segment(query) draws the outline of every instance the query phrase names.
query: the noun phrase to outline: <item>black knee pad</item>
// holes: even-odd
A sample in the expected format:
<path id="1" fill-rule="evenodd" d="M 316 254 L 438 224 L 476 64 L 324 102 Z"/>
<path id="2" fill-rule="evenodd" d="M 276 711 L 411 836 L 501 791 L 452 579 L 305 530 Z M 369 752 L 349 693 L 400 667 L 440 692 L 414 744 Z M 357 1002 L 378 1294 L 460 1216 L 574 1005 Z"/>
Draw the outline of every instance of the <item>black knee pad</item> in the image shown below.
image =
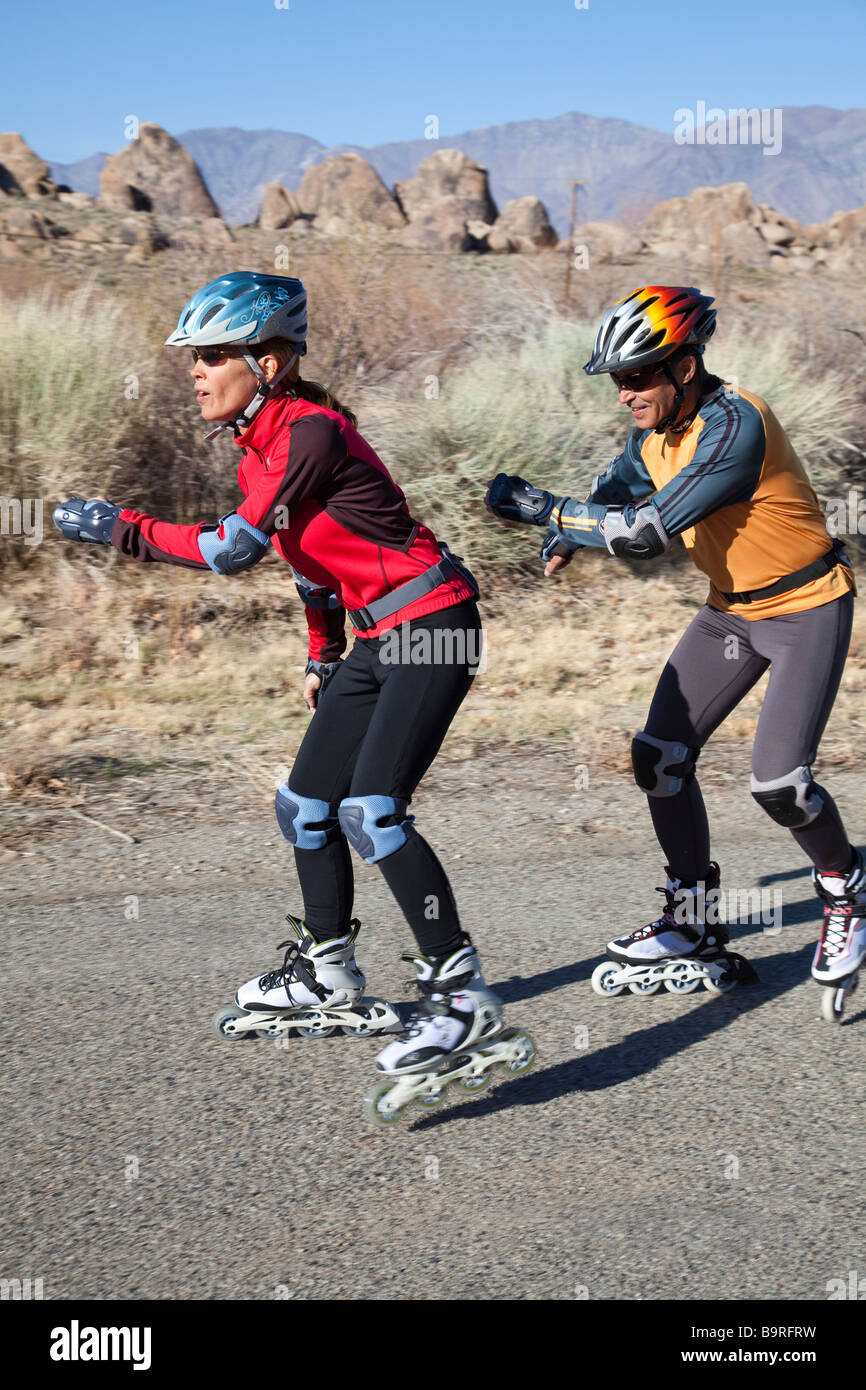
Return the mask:
<path id="1" fill-rule="evenodd" d="M 633 772 L 636 783 L 647 795 L 657 797 L 668 797 L 676 795 L 693 776 L 699 751 L 676 741 L 658 740 L 642 731 L 633 738 L 631 748 Z"/>
<path id="2" fill-rule="evenodd" d="M 751 791 L 754 798 L 773 820 L 781 826 L 791 829 L 801 828 L 809 824 L 819 816 L 824 804 L 821 790 L 813 780 L 809 766 L 803 765 L 780 778 L 762 782 L 752 775 L 751 782 Z"/>

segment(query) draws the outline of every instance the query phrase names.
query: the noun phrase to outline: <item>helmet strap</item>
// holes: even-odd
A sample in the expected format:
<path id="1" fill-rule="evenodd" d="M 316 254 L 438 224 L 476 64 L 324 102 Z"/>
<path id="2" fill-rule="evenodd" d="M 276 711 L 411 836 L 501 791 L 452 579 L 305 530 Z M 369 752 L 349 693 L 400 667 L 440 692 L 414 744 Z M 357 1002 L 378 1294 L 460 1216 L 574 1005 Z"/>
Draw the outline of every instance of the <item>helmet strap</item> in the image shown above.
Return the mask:
<path id="1" fill-rule="evenodd" d="M 663 361 L 660 365 L 661 369 L 667 377 L 675 392 L 674 403 L 671 411 L 655 428 L 655 433 L 663 433 L 669 429 L 673 432 L 679 434 L 684 432 L 692 423 L 699 408 L 700 402 L 700 392 L 694 409 L 681 421 L 676 421 L 685 399 L 685 392 L 677 381 L 668 361 Z"/>

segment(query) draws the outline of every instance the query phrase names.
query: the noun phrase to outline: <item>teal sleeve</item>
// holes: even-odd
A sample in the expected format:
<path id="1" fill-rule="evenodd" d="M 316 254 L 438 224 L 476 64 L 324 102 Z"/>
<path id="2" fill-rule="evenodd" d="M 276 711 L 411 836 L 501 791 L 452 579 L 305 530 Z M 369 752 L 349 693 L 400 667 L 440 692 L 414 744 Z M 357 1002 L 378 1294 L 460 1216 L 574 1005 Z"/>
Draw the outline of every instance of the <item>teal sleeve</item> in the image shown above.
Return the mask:
<path id="1" fill-rule="evenodd" d="M 652 494 L 654 486 L 642 458 L 642 444 L 649 431 L 634 429 L 631 434 L 622 453 L 613 459 L 605 472 L 593 480 L 587 502 L 620 506 Z"/>
<path id="2" fill-rule="evenodd" d="M 591 546 L 608 549 L 598 526 L 609 506 L 622 506 L 653 493 L 653 484 L 642 458 L 641 445 L 648 432 L 635 429 L 631 434 L 622 453 L 612 460 L 605 473 L 594 479 L 588 496 L 584 502 L 568 497 L 556 498 L 549 522 L 550 527 L 562 542 L 572 548 Z"/>
<path id="3" fill-rule="evenodd" d="M 677 535 L 725 506 L 748 501 L 753 495 L 763 468 L 766 450 L 766 438 L 762 419 L 758 410 L 742 398 L 729 398 L 720 393 L 709 408 L 692 461 L 655 495 L 654 502 L 667 535 Z"/>

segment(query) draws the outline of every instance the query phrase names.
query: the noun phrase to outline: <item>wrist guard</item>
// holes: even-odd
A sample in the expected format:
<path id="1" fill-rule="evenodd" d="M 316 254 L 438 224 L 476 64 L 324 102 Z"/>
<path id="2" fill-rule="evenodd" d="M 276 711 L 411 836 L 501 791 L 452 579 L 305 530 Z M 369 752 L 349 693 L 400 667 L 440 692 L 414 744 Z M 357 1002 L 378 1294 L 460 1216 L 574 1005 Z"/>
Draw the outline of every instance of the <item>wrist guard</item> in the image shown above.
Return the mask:
<path id="1" fill-rule="evenodd" d="M 489 484 L 484 503 L 490 512 L 502 519 L 532 524 L 544 524 L 552 509 L 555 501 L 554 495 L 548 491 L 533 486 L 520 477 L 499 473 Z"/>
<path id="2" fill-rule="evenodd" d="M 90 543 L 110 544 L 114 524 L 121 510 L 119 506 L 98 499 L 86 500 L 82 498 L 74 497 L 54 509 L 53 521 L 65 538 Z"/>

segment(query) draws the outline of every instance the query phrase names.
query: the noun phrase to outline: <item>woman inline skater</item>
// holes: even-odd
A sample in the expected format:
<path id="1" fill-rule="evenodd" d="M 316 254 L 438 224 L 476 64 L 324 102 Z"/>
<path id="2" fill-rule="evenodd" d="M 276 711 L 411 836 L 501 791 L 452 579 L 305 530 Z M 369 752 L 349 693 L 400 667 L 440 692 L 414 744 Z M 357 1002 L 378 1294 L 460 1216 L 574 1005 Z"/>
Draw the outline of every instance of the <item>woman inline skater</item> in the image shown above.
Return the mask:
<path id="1" fill-rule="evenodd" d="M 323 388 L 299 377 L 299 358 L 306 353 L 306 293 L 297 279 L 243 271 L 224 275 L 198 291 L 187 303 L 167 344 L 192 348 L 191 374 L 203 418 L 233 430 L 240 453 L 238 481 L 244 502 L 214 524 L 176 525 L 103 500 L 73 498 L 55 510 L 55 522 L 69 539 L 107 543 L 139 562 L 161 561 L 233 577 L 261 561 L 271 545 L 292 567 L 309 624 L 309 653 L 303 696 L 314 713 L 288 779 L 275 794 L 278 824 L 293 849 L 305 909 L 303 920 L 288 917 L 292 934 L 282 964 L 239 987 L 236 1009 L 216 1016 L 215 1025 L 225 1037 L 257 1029 L 272 1037 L 293 1026 L 320 1035 L 340 1024 L 353 1033 L 398 1032 L 376 1060 L 387 1081 L 367 1099 L 374 1117 L 388 1123 L 412 1099 L 436 1105 L 446 1082 L 458 1079 L 465 1089 L 480 1089 L 496 1061 L 515 1074 L 532 1063 L 532 1040 L 503 1027 L 501 1003 L 485 983 L 476 949 L 461 924 L 445 869 L 415 827 L 407 808 L 470 686 L 481 653 L 475 579 L 408 510 L 403 494 L 357 428 L 354 416 Z M 356 963 L 351 848 L 380 869 L 417 939 L 412 953 L 422 1001 L 404 1028 L 392 1005 L 362 998 L 365 980 Z M 347 610 L 357 639 L 344 661 Z"/>
<path id="2" fill-rule="evenodd" d="M 716 326 L 712 299 L 689 287 L 650 286 L 637 290 L 605 313 L 585 373 L 610 375 L 635 424 L 624 450 L 592 484 L 585 502 L 563 497 L 501 473 L 488 488 L 488 507 L 498 516 L 548 527 L 542 551 L 548 576 L 566 564 L 581 546 L 604 547 L 613 555 L 649 560 L 666 550 L 672 536 L 680 534 L 694 562 L 710 578 L 710 593 L 663 670 L 645 726 L 631 744 L 635 780 L 647 794 L 655 831 L 666 856 L 666 908 L 658 920 L 607 945 L 615 963 L 599 966 L 592 983 L 601 993 L 654 992 L 661 985 L 688 993 L 702 980 L 716 990 L 755 975 L 745 962 L 725 950 L 729 934 L 718 921 L 719 866 L 711 862 L 707 815 L 694 770 L 700 751 L 710 736 L 769 667 L 769 679 L 753 750 L 751 793 L 772 819 L 789 830 L 813 863 L 813 885 L 824 903 L 824 919 L 812 966 L 812 976 L 824 986 L 824 1017 L 838 1018 L 866 951 L 866 867 L 850 843 L 833 800 L 812 778 L 811 767 L 839 685 L 850 639 L 855 583 L 841 543 L 832 541 L 806 473 L 767 403 L 748 391 L 727 386 L 704 367 L 703 351 Z"/>

